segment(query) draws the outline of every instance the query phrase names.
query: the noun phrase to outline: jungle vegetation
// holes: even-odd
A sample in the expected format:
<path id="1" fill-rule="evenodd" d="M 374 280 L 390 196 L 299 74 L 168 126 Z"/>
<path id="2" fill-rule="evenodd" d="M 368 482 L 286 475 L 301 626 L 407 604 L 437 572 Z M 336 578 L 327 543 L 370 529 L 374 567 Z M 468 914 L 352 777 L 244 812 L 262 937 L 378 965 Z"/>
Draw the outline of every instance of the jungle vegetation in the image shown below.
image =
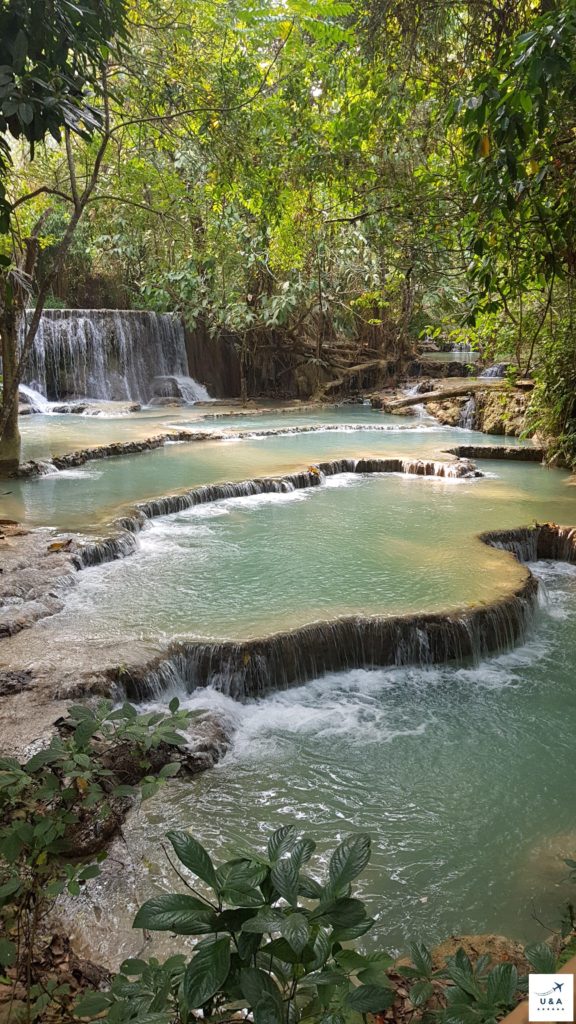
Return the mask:
<path id="1" fill-rule="evenodd" d="M 64 0 L 1 0 L 0 15 L 0 327 L 4 354 L 4 404 L 0 421 L 5 466 L 18 458 L 16 385 L 44 305 L 111 305 L 180 311 L 188 324 L 232 339 L 241 356 L 244 395 L 250 391 L 249 367 L 257 365 L 271 392 L 282 395 L 285 375 L 296 366 L 308 377 L 311 392 L 362 362 L 385 359 L 399 365 L 421 337 L 431 335 L 443 344 L 472 343 L 487 359 L 512 358 L 520 376 L 536 376 L 531 425 L 555 440 L 553 449 L 572 465 L 576 459 L 576 292 L 576 0 L 157 0 L 89 0 L 79 8 Z M 26 307 L 36 309 L 23 330 L 18 324 Z"/>

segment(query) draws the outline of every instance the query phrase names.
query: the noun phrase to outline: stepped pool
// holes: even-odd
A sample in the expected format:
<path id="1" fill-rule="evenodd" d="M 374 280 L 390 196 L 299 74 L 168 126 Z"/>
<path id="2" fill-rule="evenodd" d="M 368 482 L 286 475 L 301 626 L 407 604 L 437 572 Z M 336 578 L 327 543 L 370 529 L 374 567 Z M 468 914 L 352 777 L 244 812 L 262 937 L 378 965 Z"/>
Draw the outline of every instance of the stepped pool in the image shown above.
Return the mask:
<path id="1" fill-rule="evenodd" d="M 190 782 L 174 782 L 131 817 L 102 880 L 92 883 L 79 909 L 75 903 L 74 929 L 79 939 L 115 963 L 127 955 L 166 953 L 169 947 L 160 936 L 149 945 L 129 929 L 136 906 L 155 893 L 182 889 L 162 851 L 162 838 L 169 828 L 188 828 L 219 859 L 240 848 L 263 848 L 270 830 L 290 821 L 318 840 L 321 855 L 349 832 L 368 830 L 373 838 L 373 857 L 358 887 L 378 924 L 363 941 L 367 945 L 402 950 L 414 936 L 433 944 L 451 934 L 499 933 L 524 941 L 546 937 L 545 925 L 556 927 L 565 901 L 573 894 L 562 858 L 576 854 L 573 796 L 576 783 L 574 751 L 576 632 L 576 567 L 542 562 L 531 566 L 546 587 L 534 632 L 524 645 L 473 666 L 419 667 L 337 673 L 262 700 L 240 704 L 210 688 L 181 698 L 191 710 L 209 709 L 233 723 L 236 731 L 232 748 L 220 766 Z"/>
<path id="2" fill-rule="evenodd" d="M 239 843 L 262 845 L 269 830 L 292 819 L 320 841 L 321 853 L 349 831 L 368 830 L 374 839 L 374 857 L 360 885 L 378 924 L 371 942 L 399 949 L 414 935 L 432 943 L 450 933 L 497 932 L 524 939 L 544 936 L 536 917 L 555 924 L 567 891 L 562 857 L 576 854 L 576 828 L 573 815 L 576 634 L 576 567 L 540 561 L 532 568 L 542 582 L 541 606 L 523 644 L 474 664 L 358 669 L 328 674 L 292 689 L 240 704 L 226 695 L 225 678 L 187 694 L 190 683 L 175 672 L 161 703 L 177 692 L 192 709 L 214 711 L 235 726 L 230 752 L 216 769 L 187 783 L 174 782 L 132 816 L 126 830 L 127 846 L 113 851 L 110 870 L 87 888 L 75 925 L 79 935 L 113 961 L 141 950 L 142 938 L 126 927 L 136 906 L 152 892 L 178 885 L 161 852 L 161 838 L 169 827 L 188 827 L 217 855 Z M 546 521 L 576 524 L 575 494 L 567 473 L 533 464 L 481 460 L 482 478 L 465 479 L 341 473 L 308 490 L 219 500 L 147 521 L 129 558 L 83 570 L 64 596 L 64 609 L 0 645 L 2 668 L 17 651 L 20 663 L 37 671 L 86 669 L 106 651 L 106 664 L 122 665 L 126 653 L 141 648 L 150 660 L 175 640 L 241 640 L 347 615 L 380 616 L 482 607 L 520 584 L 527 572 L 509 553 L 485 546 L 476 535 Z M 290 473 L 323 460 L 360 457 L 449 458 L 441 453 L 461 443 L 492 444 L 502 440 L 439 425 L 426 418 L 388 417 L 368 409 L 346 409 L 318 413 L 231 419 L 216 425 L 232 432 L 228 439 L 176 444 L 145 453 L 103 460 L 37 479 L 4 482 L 1 511 L 32 526 L 104 532 L 135 503 L 207 483 Z M 90 444 L 133 437 L 199 421 L 170 411 L 157 418 L 94 423 Z M 233 437 L 234 432 L 270 427 L 276 435 Z M 43 442 L 60 446 L 55 423 Z M 290 432 L 301 424 L 325 428 L 307 433 Z M 213 430 L 215 421 L 203 420 L 202 429 Z"/>
<path id="3" fill-rule="evenodd" d="M 25 452 L 45 458 L 81 447 L 138 439 L 167 431 L 172 427 L 230 434 L 228 440 L 170 443 L 166 446 L 135 455 L 104 459 L 34 479 L 0 481 L 0 517 L 12 518 L 31 526 L 46 526 L 87 531 L 98 530 L 123 513 L 128 504 L 206 483 L 289 473 L 321 460 L 373 455 L 430 458 L 459 443 L 498 444 L 503 439 L 456 428 L 442 427 L 430 418 L 392 416 L 359 407 L 349 407 L 324 413 L 268 415 L 253 418 L 233 417 L 218 421 L 193 419 L 188 409 L 182 419 L 155 419 L 152 431 L 146 426 L 150 421 L 143 416 L 136 427 L 129 416 L 111 421 L 91 420 L 91 434 L 79 436 L 73 444 L 69 421 L 75 417 L 30 417 L 23 427 Z M 41 419 L 45 421 L 44 451 L 36 451 L 43 428 L 34 422 Z M 251 431 L 274 429 L 275 436 L 249 436 Z M 62 420 L 66 420 L 64 441 L 59 433 Z M 313 427 L 307 434 L 294 432 L 301 427 Z M 241 440 L 236 437 L 239 431 L 245 435 Z"/>

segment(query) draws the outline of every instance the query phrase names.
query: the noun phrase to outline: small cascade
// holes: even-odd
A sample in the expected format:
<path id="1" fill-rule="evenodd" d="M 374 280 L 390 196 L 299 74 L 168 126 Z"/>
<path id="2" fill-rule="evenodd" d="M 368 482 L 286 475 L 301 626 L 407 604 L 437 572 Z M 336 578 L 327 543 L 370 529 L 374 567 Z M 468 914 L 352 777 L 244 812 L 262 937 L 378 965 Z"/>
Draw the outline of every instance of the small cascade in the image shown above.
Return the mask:
<path id="1" fill-rule="evenodd" d="M 481 535 L 481 539 L 490 546 L 513 553 L 520 563 L 537 561 L 541 559 L 561 561 L 576 565 L 576 529 L 572 527 L 564 527 L 547 523 L 530 527 L 499 531 L 492 531 Z"/>
<path id="2" fill-rule="evenodd" d="M 471 395 L 461 410 L 458 426 L 463 429 L 473 430 L 475 425 L 476 409 L 476 402 L 475 397 Z"/>
<path id="3" fill-rule="evenodd" d="M 148 402 L 153 393 L 152 382 L 156 376 L 171 378 L 195 401 L 209 397 L 204 388 L 189 378 L 184 329 L 179 316 L 145 311 L 109 310 L 46 310 L 43 314 L 27 364 L 26 382 L 52 402 L 80 396 L 99 400 Z"/>
<path id="4" fill-rule="evenodd" d="M 20 384 L 18 390 L 21 397 L 35 414 L 45 414 L 51 412 L 51 405 L 44 396 L 38 391 L 24 384 Z"/>
<path id="5" fill-rule="evenodd" d="M 113 537 L 105 538 L 101 540 L 84 544 L 80 547 L 73 557 L 73 565 L 79 570 L 130 556 L 137 550 L 138 544 L 134 531 L 120 533 Z"/>
<path id="6" fill-rule="evenodd" d="M 482 378 L 501 378 L 505 377 L 509 364 L 507 363 L 498 363 L 500 364 L 495 364 L 485 369 L 479 376 Z"/>
<path id="7" fill-rule="evenodd" d="M 151 400 L 152 405 L 157 398 L 179 400 L 186 404 L 193 405 L 198 402 L 208 402 L 212 401 L 206 388 L 191 377 L 178 375 L 156 376 L 152 382 L 153 390 L 153 396 Z"/>
<path id="8" fill-rule="evenodd" d="M 441 664 L 471 660 L 475 662 L 489 654 L 509 648 L 526 634 L 537 600 L 537 581 L 529 575 L 516 591 L 489 606 L 474 608 L 458 614 L 435 614 L 392 617 L 347 617 L 328 622 L 316 622 L 296 630 L 259 639 L 240 642 L 196 642 L 177 645 L 169 655 L 143 673 L 123 673 L 118 682 L 124 684 L 129 698 L 146 699 L 176 688 L 190 692 L 199 687 L 209 686 L 237 700 L 257 698 L 276 690 L 289 688 L 330 672 L 360 668 Z"/>

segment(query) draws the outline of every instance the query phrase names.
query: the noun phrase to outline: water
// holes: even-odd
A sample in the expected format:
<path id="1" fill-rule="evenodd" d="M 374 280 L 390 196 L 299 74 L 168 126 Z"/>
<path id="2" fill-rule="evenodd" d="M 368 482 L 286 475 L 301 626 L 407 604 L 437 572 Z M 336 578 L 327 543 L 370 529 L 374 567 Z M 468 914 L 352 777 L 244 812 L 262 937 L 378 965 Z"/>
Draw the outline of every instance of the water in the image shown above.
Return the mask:
<path id="1" fill-rule="evenodd" d="M 329 479 L 321 489 L 229 499 L 152 521 L 139 536 L 139 552 L 124 563 L 113 563 L 86 572 L 70 597 L 57 628 L 64 639 L 72 632 L 91 639 L 120 637 L 187 636 L 222 638 L 256 636 L 336 615 L 435 610 L 488 599 L 510 586 L 510 576 L 521 572 L 508 565 L 509 557 L 472 540 L 465 509 L 487 505 L 482 485 L 493 495 L 494 481 L 464 481 L 343 476 Z M 468 544 L 466 571 L 462 572 L 462 544 Z"/>
<path id="2" fill-rule="evenodd" d="M 88 397 L 103 400 L 127 400 L 147 402 L 152 394 L 151 382 L 156 375 L 188 376 L 188 366 L 183 325 L 179 318 L 173 315 L 139 311 L 95 310 L 48 310 L 43 313 L 27 366 L 26 383 L 52 401 L 76 397 Z"/>
<path id="3" fill-rule="evenodd" d="M 189 782 L 172 784 L 130 819 L 105 882 L 95 883 L 75 919 L 76 932 L 109 956 L 110 919 L 114 921 L 114 957 L 139 952 L 142 939 L 127 928 L 138 903 L 157 892 L 181 888 L 161 850 L 161 840 L 169 828 L 188 828 L 217 858 L 229 856 L 241 845 L 262 849 L 272 829 L 292 821 L 319 841 L 321 854 L 348 833 L 368 829 L 373 839 L 373 857 L 358 886 L 378 924 L 362 943 L 400 950 L 414 936 L 433 944 L 451 934 L 495 932 L 525 941 L 547 937 L 534 915 L 555 928 L 563 901 L 572 894 L 561 858 L 576 854 L 573 797 L 576 775 L 572 741 L 576 699 L 573 667 L 576 660 L 576 567 L 539 562 L 532 567 L 547 586 L 548 597 L 533 635 L 525 645 L 473 667 L 411 668 L 339 673 L 263 700 L 240 705 L 212 690 L 199 691 L 184 700 L 192 710 L 211 709 L 235 725 L 233 749 L 216 769 Z M 117 872 L 116 857 L 128 865 L 128 875 Z"/>
<path id="4" fill-rule="evenodd" d="M 48 525 L 68 529 L 86 530 L 102 528 L 125 510 L 125 505 L 204 483 L 286 473 L 301 469 L 314 461 L 368 455 L 394 455 L 427 458 L 461 443 L 500 443 L 500 439 L 440 426 L 428 418 L 391 416 L 361 408 L 347 408 L 313 416 L 289 415 L 200 421 L 192 418 L 189 410 L 169 410 L 169 417 L 140 415 L 112 420 L 84 420 L 73 417 L 28 417 L 22 424 L 26 456 L 45 459 L 75 447 L 143 437 L 165 432 L 171 425 L 218 431 L 249 430 L 276 427 L 279 436 L 192 444 L 174 444 L 147 453 L 95 462 L 51 476 L 28 480 L 9 480 L 0 483 L 0 516 L 17 519 L 28 525 Z M 318 432 L 290 434 L 290 429 L 308 423 L 327 428 Z"/>
<path id="5" fill-rule="evenodd" d="M 458 425 L 463 429 L 468 430 L 473 430 L 476 416 L 476 401 L 474 395 L 471 395 L 462 408 Z"/>
<path id="6" fill-rule="evenodd" d="M 39 392 L 21 383 L 18 388 L 19 394 L 32 409 L 34 413 L 41 414 L 45 414 L 49 412 L 50 408 L 50 404 L 44 396 Z"/>
<path id="7" fill-rule="evenodd" d="M 153 382 L 154 396 L 179 398 L 186 404 L 193 405 L 198 402 L 207 402 L 211 401 L 210 395 L 205 387 L 190 377 L 175 374 L 170 376 L 156 376 Z"/>
<path id="8" fill-rule="evenodd" d="M 576 854 L 573 813 L 576 632 L 576 569 L 540 563 L 536 568 L 549 593 L 537 627 L 525 645 L 476 665 L 348 671 L 241 706 L 215 690 L 200 690 L 184 698 L 191 708 L 216 710 L 236 725 L 235 744 L 219 768 L 188 783 L 173 783 L 129 821 L 121 851 L 115 850 L 105 879 L 89 888 L 74 923 L 95 950 L 117 959 L 140 951 L 142 938 L 127 928 L 135 906 L 155 891 L 177 886 L 161 853 L 160 840 L 169 827 L 189 827 L 217 855 L 229 853 L 239 841 L 262 845 L 271 828 L 295 819 L 328 849 L 346 832 L 368 829 L 374 838 L 374 858 L 360 886 L 379 924 L 373 941 L 398 949 L 413 935 L 432 942 L 452 932 L 496 931 L 523 939 L 543 937 L 531 911 L 555 926 L 566 890 L 562 857 Z M 509 554 L 486 547 L 474 538 L 477 532 L 551 520 L 574 524 L 574 496 L 567 473 L 532 464 L 482 461 L 483 479 L 458 481 L 431 478 L 338 476 L 309 491 L 223 501 L 154 520 L 136 538 L 136 552 L 126 559 L 84 571 L 66 597 L 65 610 L 0 645 L 4 665 L 15 653 L 38 672 L 65 666 L 71 680 L 105 660 L 116 667 L 140 649 L 156 654 L 174 637 L 249 637 L 319 619 L 474 605 L 511 588 L 524 574 Z M 370 455 L 430 456 L 461 443 L 499 443 L 497 439 L 435 424 L 427 418 L 389 417 L 362 408 L 306 415 L 204 420 L 204 429 L 282 428 L 278 437 L 174 445 L 138 456 L 95 462 L 39 480 L 2 482 L 1 514 L 18 516 L 29 524 L 102 529 L 131 503 L 207 482 L 290 472 L 320 460 Z M 127 419 L 92 421 L 86 443 L 162 432 L 169 424 L 200 423 L 194 410 L 165 410 Z M 72 448 L 70 418 L 34 416 L 22 423 L 26 441 L 45 450 Z M 308 423 L 324 426 L 320 433 L 295 434 L 293 428 Z M 131 874 L 116 869 L 118 856 L 131 862 Z"/>

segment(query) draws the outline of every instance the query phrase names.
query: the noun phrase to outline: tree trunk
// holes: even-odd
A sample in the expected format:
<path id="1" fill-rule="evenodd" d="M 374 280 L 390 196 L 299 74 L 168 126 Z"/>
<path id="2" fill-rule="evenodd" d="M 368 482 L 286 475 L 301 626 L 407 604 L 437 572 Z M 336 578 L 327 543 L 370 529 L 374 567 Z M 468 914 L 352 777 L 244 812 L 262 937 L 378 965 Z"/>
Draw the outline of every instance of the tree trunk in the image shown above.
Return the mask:
<path id="1" fill-rule="evenodd" d="M 15 472 L 19 466 L 21 443 L 18 420 L 19 403 L 18 398 L 18 322 L 16 312 L 12 310 L 5 310 L 0 317 L 0 337 L 2 348 L 3 370 L 3 410 L 8 410 L 3 431 L 0 440 L 0 475 L 9 475 Z"/>

